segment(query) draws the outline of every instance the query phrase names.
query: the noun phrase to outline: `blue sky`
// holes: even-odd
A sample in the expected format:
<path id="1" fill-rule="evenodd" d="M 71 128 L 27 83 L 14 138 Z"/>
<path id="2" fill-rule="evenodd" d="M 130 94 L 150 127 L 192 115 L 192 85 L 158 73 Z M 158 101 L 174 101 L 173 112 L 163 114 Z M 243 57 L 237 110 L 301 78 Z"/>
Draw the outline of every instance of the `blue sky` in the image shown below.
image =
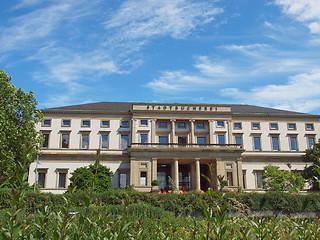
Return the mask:
<path id="1" fill-rule="evenodd" d="M 130 0 L 126 1 L 114 0 L 2 0 L 0 4 L 0 68 L 8 72 L 13 78 L 14 85 L 27 91 L 33 90 L 39 102 L 39 108 L 44 108 L 103 101 L 162 102 L 171 103 L 249 104 L 319 114 L 320 108 L 320 0 L 192 0 Z"/>

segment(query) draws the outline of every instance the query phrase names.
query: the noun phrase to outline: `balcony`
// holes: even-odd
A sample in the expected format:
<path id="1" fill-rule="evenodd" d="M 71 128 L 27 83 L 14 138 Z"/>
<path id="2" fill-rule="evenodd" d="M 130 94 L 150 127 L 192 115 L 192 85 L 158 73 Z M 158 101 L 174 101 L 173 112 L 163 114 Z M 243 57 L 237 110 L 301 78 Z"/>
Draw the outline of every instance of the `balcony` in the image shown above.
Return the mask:
<path id="1" fill-rule="evenodd" d="M 192 144 L 170 143 L 132 143 L 130 147 L 128 149 L 129 153 L 131 151 L 243 151 L 241 145 L 237 144 Z"/>

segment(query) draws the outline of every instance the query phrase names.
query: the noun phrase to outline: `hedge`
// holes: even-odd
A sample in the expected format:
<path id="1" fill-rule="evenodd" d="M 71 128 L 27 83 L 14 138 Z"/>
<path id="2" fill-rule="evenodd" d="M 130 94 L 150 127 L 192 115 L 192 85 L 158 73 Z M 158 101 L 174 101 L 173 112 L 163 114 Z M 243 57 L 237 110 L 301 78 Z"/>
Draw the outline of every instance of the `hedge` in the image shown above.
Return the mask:
<path id="1" fill-rule="evenodd" d="M 145 204 L 155 207 L 160 207 L 164 210 L 179 213 L 186 213 L 196 211 L 203 211 L 206 206 L 211 200 L 217 200 L 216 195 L 210 195 L 206 193 L 190 192 L 183 194 L 167 194 L 145 193 L 139 192 L 132 190 L 123 190 L 112 190 L 101 193 L 94 193 L 92 196 L 92 203 L 98 206 L 120 205 L 122 200 L 126 200 L 135 206 L 139 206 Z M 227 192 L 224 201 L 228 201 L 232 204 L 230 210 L 234 210 L 234 201 L 244 204 L 251 210 L 277 210 L 291 212 L 312 212 L 320 210 L 320 193 L 294 194 L 283 192 L 249 193 Z M 40 204 L 47 204 L 53 208 L 59 208 L 67 203 L 64 200 L 69 198 L 69 194 L 59 194 L 26 192 L 25 201 L 26 205 L 31 211 Z M 86 193 L 79 191 L 73 194 L 71 202 L 72 209 L 78 209 L 85 206 Z M 0 189 L 0 209 L 9 207 L 11 193 L 11 189 Z"/>

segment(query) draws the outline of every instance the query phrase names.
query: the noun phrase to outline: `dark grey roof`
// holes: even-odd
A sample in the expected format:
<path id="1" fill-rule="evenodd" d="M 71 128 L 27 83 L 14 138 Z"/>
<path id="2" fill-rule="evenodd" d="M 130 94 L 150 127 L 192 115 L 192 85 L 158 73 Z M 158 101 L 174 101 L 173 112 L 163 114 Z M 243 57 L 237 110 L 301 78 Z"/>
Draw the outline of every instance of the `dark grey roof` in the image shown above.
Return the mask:
<path id="1" fill-rule="evenodd" d="M 92 103 L 76 105 L 67 106 L 54 108 L 44 109 L 44 111 L 51 111 L 49 110 L 57 111 L 61 111 L 59 110 L 66 111 L 114 111 L 128 111 L 132 110 L 132 103 L 124 102 L 100 102 L 96 103 Z"/>
<path id="2" fill-rule="evenodd" d="M 260 114 L 258 113 L 265 114 L 275 114 L 298 115 L 303 115 L 306 113 L 302 113 L 284 110 L 277 109 L 271 108 L 262 107 L 250 105 L 231 105 L 232 113 L 239 114 Z"/>
<path id="3" fill-rule="evenodd" d="M 99 102 L 97 103 L 92 103 L 68 106 L 52 108 L 47 109 L 43 109 L 44 112 L 49 111 L 123 111 L 127 112 L 131 111 L 135 103 L 123 102 Z M 262 107 L 250 105 L 232 104 L 220 105 L 223 106 L 230 106 L 232 114 L 264 114 L 287 115 L 311 115 L 309 114 L 302 113 L 290 111 L 271 108 Z M 214 105 L 212 104 L 190 104 L 193 105 Z M 219 106 L 219 104 L 213 106 Z M 136 104 L 141 104 L 140 102 Z"/>

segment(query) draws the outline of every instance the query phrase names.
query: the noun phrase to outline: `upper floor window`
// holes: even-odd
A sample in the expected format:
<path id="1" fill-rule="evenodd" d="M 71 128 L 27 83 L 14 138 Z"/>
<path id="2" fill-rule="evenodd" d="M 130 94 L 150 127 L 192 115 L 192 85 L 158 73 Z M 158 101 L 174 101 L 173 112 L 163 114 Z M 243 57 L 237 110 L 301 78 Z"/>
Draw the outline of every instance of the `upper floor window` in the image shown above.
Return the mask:
<path id="1" fill-rule="evenodd" d="M 68 133 L 62 133 L 61 140 L 61 148 L 69 148 L 69 140 L 70 134 Z"/>
<path id="2" fill-rule="evenodd" d="M 121 149 L 127 149 L 128 145 L 128 135 L 121 135 Z"/>
<path id="3" fill-rule="evenodd" d="M 237 144 L 241 146 L 242 146 L 242 136 L 235 136 L 235 144 Z"/>
<path id="4" fill-rule="evenodd" d="M 217 126 L 220 127 L 224 127 L 224 121 L 217 121 Z"/>
<path id="5" fill-rule="evenodd" d="M 270 130 L 278 130 L 278 123 L 270 123 Z"/>
<path id="6" fill-rule="evenodd" d="M 121 127 L 124 128 L 128 128 L 129 126 L 129 122 L 127 121 L 121 121 Z"/>
<path id="7" fill-rule="evenodd" d="M 159 127 L 162 128 L 166 128 L 167 126 L 167 122 L 159 122 Z"/>
<path id="8" fill-rule="evenodd" d="M 178 127 L 181 128 L 185 128 L 186 127 L 186 123 L 184 122 L 178 122 Z"/>
<path id="9" fill-rule="evenodd" d="M 83 127 L 90 127 L 90 120 L 82 120 L 81 125 Z"/>
<path id="10" fill-rule="evenodd" d="M 295 151 L 299 150 L 297 148 L 297 137 L 295 136 L 291 136 L 289 137 L 290 149 L 291 151 Z"/>
<path id="11" fill-rule="evenodd" d="M 260 123 L 252 123 L 252 129 L 257 130 L 261 129 L 260 128 Z"/>
<path id="12" fill-rule="evenodd" d="M 306 130 L 314 130 L 314 125 L 311 123 L 307 123 L 306 126 Z"/>
<path id="13" fill-rule="evenodd" d="M 46 119 L 42 121 L 44 122 L 43 123 L 42 126 L 46 127 L 50 127 L 51 125 L 51 119 Z"/>
<path id="14" fill-rule="evenodd" d="M 87 133 L 82 133 L 81 136 L 81 149 L 88 149 L 89 147 L 89 134 Z"/>
<path id="15" fill-rule="evenodd" d="M 148 141 L 148 135 L 146 134 L 140 134 L 140 143 L 147 143 Z"/>
<path id="16" fill-rule="evenodd" d="M 206 138 L 204 137 L 197 137 L 197 144 L 206 144 Z"/>
<path id="17" fill-rule="evenodd" d="M 109 135 L 107 134 L 101 134 L 101 144 L 100 142 L 101 149 L 108 149 L 109 147 L 109 140 L 108 142 Z"/>
<path id="18" fill-rule="evenodd" d="M 223 134 L 219 134 L 218 137 L 218 144 L 225 144 L 225 135 Z"/>
<path id="19" fill-rule="evenodd" d="M 288 123 L 288 130 L 296 130 L 296 124 L 294 123 Z"/>
<path id="20" fill-rule="evenodd" d="M 314 145 L 315 141 L 314 137 L 313 136 L 309 136 L 308 138 L 307 136 L 308 144 L 308 149 L 312 149 Z"/>
<path id="21" fill-rule="evenodd" d="M 101 123 L 101 127 L 110 127 L 110 124 L 109 120 L 102 120 Z"/>
<path id="22" fill-rule="evenodd" d="M 254 147 L 254 151 L 261 151 L 261 149 L 260 136 L 254 136 L 253 141 Z"/>
<path id="23" fill-rule="evenodd" d="M 146 120 L 140 120 L 140 125 L 143 126 L 147 126 L 148 125 L 148 121 Z"/>
<path id="24" fill-rule="evenodd" d="M 204 122 L 197 122 L 196 126 L 198 127 L 196 128 L 204 128 Z"/>
<path id="25" fill-rule="evenodd" d="M 168 137 L 166 136 L 159 136 L 159 142 L 160 144 L 164 144 L 168 143 Z"/>
<path id="26" fill-rule="evenodd" d="M 42 147 L 44 148 L 48 148 L 49 144 L 49 137 L 50 133 L 43 133 L 44 139 L 44 141 Z"/>
<path id="27" fill-rule="evenodd" d="M 272 150 L 275 151 L 279 151 L 280 150 L 279 147 L 279 137 L 277 136 L 272 136 Z"/>
<path id="28" fill-rule="evenodd" d="M 70 127 L 71 125 L 71 120 L 62 120 L 62 127 Z"/>
<path id="29" fill-rule="evenodd" d="M 241 129 L 242 127 L 241 123 L 240 122 L 238 123 L 234 123 L 234 129 Z"/>

